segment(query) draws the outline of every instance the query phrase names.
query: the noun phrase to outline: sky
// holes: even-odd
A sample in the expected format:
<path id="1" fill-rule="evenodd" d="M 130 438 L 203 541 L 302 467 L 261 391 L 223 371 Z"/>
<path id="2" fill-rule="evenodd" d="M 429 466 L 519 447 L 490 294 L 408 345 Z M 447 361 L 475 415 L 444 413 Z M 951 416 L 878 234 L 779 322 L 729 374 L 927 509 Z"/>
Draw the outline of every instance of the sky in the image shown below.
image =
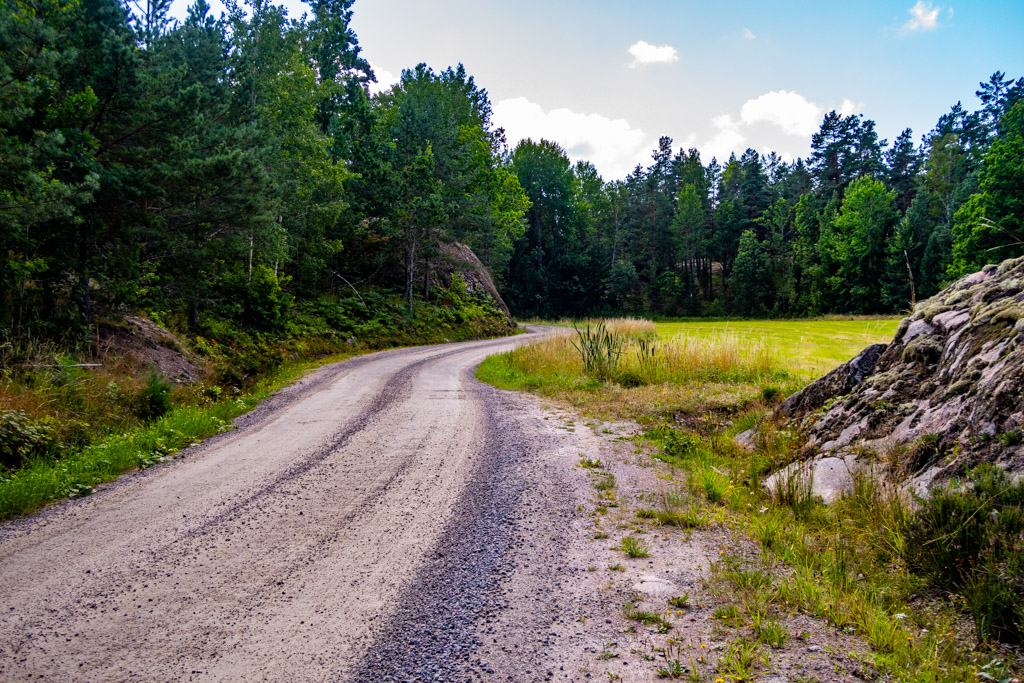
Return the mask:
<path id="1" fill-rule="evenodd" d="M 634 0 L 628 3 L 599 0 L 355 0 L 352 26 L 382 88 L 393 84 L 403 70 L 423 61 L 437 71 L 461 62 L 491 98 L 494 124 L 505 129 L 510 146 L 526 137 L 558 141 L 573 160 L 590 160 L 606 180 L 622 179 L 639 164 L 646 166 L 660 136 L 672 136 L 674 149 L 697 147 L 705 164 L 714 156 L 722 161 L 751 147 L 764 154 L 774 151 L 789 160 L 809 155 L 810 139 L 828 110 L 861 114 L 875 121 L 880 136 L 891 141 L 906 127 L 912 128 L 917 142 L 957 100 L 970 110 L 980 107 L 974 92 L 997 69 L 1014 78 L 1024 76 L 1024 0 L 929 2 L 925 0 L 861 0 L 857 3 L 828 0 L 737 0 L 715 3 L 704 0 Z M 296 19 L 307 8 L 298 0 L 283 1 Z M 190 0 L 176 0 L 173 13 L 182 17 Z"/>

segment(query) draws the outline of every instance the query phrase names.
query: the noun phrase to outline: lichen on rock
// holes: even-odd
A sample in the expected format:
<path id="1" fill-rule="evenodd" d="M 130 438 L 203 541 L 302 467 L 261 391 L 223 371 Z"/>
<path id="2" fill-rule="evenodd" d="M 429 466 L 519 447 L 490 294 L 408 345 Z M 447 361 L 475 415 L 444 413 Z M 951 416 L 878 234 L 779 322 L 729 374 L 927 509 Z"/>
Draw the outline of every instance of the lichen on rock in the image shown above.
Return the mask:
<path id="1" fill-rule="evenodd" d="M 982 462 L 992 463 L 1015 476 L 1024 476 L 1024 258 L 1017 258 L 964 277 L 934 297 L 918 304 L 912 315 L 901 323 L 890 345 L 874 345 L 786 400 L 769 419 L 798 426 L 805 437 L 800 460 L 807 461 L 841 458 L 855 468 L 857 461 L 873 460 L 892 478 L 919 495 Z"/>

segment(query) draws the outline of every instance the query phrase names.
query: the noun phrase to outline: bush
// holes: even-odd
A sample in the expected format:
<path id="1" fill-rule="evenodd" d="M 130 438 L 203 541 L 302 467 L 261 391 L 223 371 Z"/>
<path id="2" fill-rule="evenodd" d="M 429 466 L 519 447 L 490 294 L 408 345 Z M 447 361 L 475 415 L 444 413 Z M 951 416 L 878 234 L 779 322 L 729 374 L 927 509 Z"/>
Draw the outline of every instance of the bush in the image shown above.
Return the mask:
<path id="1" fill-rule="evenodd" d="M 144 420 L 151 420 L 161 417 L 171 410 L 172 405 L 170 393 L 172 386 L 171 382 L 159 375 L 156 371 L 152 370 L 147 377 L 146 383 L 139 393 L 135 411 L 137 416 Z"/>
<path id="2" fill-rule="evenodd" d="M 55 452 L 59 445 L 57 434 L 49 419 L 34 420 L 22 411 L 10 411 L 0 413 L 0 467 L 11 469 L 19 467 L 29 458 L 45 456 Z"/>
<path id="3" fill-rule="evenodd" d="M 283 291 L 277 275 L 272 269 L 265 265 L 260 264 L 253 267 L 251 276 L 245 286 L 245 297 L 243 311 L 243 320 L 247 326 L 260 330 L 272 331 L 280 328 L 291 303 L 291 296 Z"/>
<path id="4" fill-rule="evenodd" d="M 964 596 L 977 628 L 979 640 L 993 638 L 1019 644 L 1024 634 L 1024 482 L 1013 483 L 999 468 L 983 465 L 970 472 L 968 487 L 936 489 L 908 524 L 906 549 L 908 566 L 928 579 L 935 588 L 960 592 Z"/>

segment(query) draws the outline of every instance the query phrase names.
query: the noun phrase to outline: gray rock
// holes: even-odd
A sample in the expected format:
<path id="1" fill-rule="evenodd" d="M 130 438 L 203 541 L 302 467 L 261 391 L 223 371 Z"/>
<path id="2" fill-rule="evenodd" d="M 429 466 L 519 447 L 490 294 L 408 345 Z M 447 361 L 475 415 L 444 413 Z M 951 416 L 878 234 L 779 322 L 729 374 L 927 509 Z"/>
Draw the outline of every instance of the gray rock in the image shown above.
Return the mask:
<path id="1" fill-rule="evenodd" d="M 874 344 L 861 351 L 856 357 L 834 369 L 824 376 L 788 398 L 777 408 L 776 414 L 783 417 L 791 417 L 800 416 L 817 410 L 833 399 L 847 394 L 872 372 L 887 346 L 886 344 Z"/>
<path id="2" fill-rule="evenodd" d="M 801 429 L 805 437 L 801 458 L 811 462 L 815 480 L 829 477 L 829 489 L 842 490 L 843 474 L 822 469 L 820 463 L 837 459 L 851 466 L 872 451 L 892 467 L 889 474 L 918 495 L 984 461 L 998 465 L 1012 475 L 1024 472 L 1024 446 L 1000 435 L 1021 431 L 1024 405 L 1024 257 L 991 265 L 958 281 L 939 294 L 916 305 L 913 315 L 902 322 L 891 344 L 873 346 L 782 402 L 773 419 Z"/>
<path id="3" fill-rule="evenodd" d="M 745 450 L 752 451 L 756 449 L 756 439 L 758 432 L 757 428 L 755 427 L 738 434 L 733 438 L 733 443 L 738 446 L 745 449 Z"/>
<path id="4" fill-rule="evenodd" d="M 633 586 L 633 591 L 639 593 L 656 598 L 666 598 L 680 595 L 681 591 L 674 583 L 661 577 L 650 575 L 640 577 L 640 581 Z"/>

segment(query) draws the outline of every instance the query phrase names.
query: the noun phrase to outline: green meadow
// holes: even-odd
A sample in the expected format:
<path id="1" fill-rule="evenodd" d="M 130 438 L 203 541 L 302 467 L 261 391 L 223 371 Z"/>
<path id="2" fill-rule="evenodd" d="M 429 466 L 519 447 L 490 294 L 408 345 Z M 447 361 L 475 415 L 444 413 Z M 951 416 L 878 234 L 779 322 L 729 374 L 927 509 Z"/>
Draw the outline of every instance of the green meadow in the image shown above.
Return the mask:
<path id="1" fill-rule="evenodd" d="M 717 321 L 655 322 L 658 335 L 664 341 L 680 335 L 702 338 L 731 334 L 760 343 L 767 343 L 777 361 L 793 373 L 809 380 L 821 375 L 854 356 L 869 344 L 890 342 L 898 326 L 900 318 L 862 318 L 848 319 Z"/>

